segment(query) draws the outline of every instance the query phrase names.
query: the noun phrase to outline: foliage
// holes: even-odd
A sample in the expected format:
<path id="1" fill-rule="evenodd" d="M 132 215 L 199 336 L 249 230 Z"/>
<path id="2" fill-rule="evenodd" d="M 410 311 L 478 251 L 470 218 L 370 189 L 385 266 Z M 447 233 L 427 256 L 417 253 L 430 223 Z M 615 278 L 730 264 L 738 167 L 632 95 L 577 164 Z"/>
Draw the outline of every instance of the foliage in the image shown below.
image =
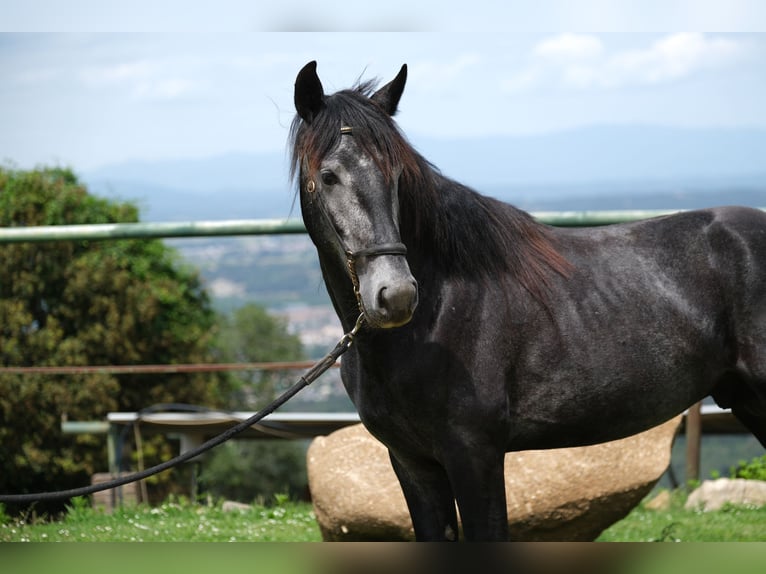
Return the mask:
<path id="1" fill-rule="evenodd" d="M 175 252 L 158 240 L 122 240 L 118 241 L 54 241 L 39 243 L 0 244 L 0 366 L 59 366 L 204 362 L 211 360 L 211 346 L 215 331 L 215 316 L 197 274 L 181 264 Z M 106 457 L 103 437 L 61 435 L 60 420 L 102 420 L 110 410 L 138 410 L 158 402 L 190 402 L 220 407 L 226 394 L 225 380 L 219 376 L 178 374 L 163 376 L 90 373 L 78 377 L 0 373 L 0 491 L 17 493 L 74 487 L 87 483 L 89 475 L 103 468 Z M 0 168 L 0 226 L 22 226 L 136 222 L 139 216 L 135 205 L 110 201 L 90 195 L 71 171 L 59 168 L 19 171 Z M 161 455 L 170 454 L 166 444 Z"/>
<path id="2" fill-rule="evenodd" d="M 218 339 L 218 352 L 223 362 L 240 362 L 244 363 L 263 362 L 285 362 L 301 360 L 305 358 L 299 336 L 289 333 L 286 318 L 272 315 L 263 307 L 257 304 L 251 303 L 238 308 L 231 315 L 219 317 L 220 331 Z M 266 371 L 248 371 L 236 373 L 233 378 L 239 392 L 230 398 L 230 406 L 237 409 L 258 408 L 272 401 L 278 393 L 280 384 L 284 382 L 277 373 Z"/>
<path id="3" fill-rule="evenodd" d="M 749 461 L 741 461 L 735 466 L 731 467 L 730 472 L 731 478 L 740 478 L 754 480 L 766 480 L 766 455 L 754 458 L 748 462 Z"/>
<path id="4" fill-rule="evenodd" d="M 210 461 L 203 461 L 200 480 L 203 491 L 217 498 L 224 498 L 249 503 L 256 500 L 262 503 L 272 500 L 285 493 L 294 499 L 304 495 L 307 488 L 307 476 L 305 460 L 305 447 L 296 441 L 276 440 L 243 440 L 229 442 L 217 448 L 210 456 Z"/>

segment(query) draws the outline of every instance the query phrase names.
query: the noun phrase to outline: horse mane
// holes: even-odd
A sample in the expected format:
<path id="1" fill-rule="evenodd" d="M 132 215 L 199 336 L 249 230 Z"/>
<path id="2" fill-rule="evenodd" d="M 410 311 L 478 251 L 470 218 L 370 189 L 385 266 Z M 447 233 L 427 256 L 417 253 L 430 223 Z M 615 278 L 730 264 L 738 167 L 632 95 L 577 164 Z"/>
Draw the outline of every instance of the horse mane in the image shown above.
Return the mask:
<path id="1" fill-rule="evenodd" d="M 545 303 L 552 272 L 567 277 L 572 265 L 557 251 L 549 227 L 535 221 L 529 214 L 510 205 L 480 194 L 466 186 L 445 177 L 410 145 L 391 117 L 370 98 L 376 82 L 368 81 L 325 98 L 325 107 L 309 125 L 297 115 L 289 131 L 292 148 L 291 179 L 303 178 L 305 168 L 312 172 L 318 169 L 322 159 L 339 143 L 341 126 L 352 126 L 355 140 L 375 162 L 388 181 L 401 169 L 399 184 L 400 230 L 403 242 L 409 246 L 415 246 L 429 265 L 442 270 L 449 276 L 496 283 L 504 278 L 512 278 L 537 299 Z"/>

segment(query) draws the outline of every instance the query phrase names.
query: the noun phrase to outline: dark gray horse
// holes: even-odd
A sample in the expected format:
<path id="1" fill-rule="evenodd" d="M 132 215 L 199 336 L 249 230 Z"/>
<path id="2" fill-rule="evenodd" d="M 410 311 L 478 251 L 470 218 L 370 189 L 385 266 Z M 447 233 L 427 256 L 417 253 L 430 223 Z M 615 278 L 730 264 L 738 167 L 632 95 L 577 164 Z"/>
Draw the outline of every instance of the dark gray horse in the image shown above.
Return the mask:
<path id="1" fill-rule="evenodd" d="M 408 144 L 392 120 L 406 81 L 406 65 L 394 80 L 377 91 L 368 83 L 327 96 L 311 62 L 300 71 L 295 84 L 296 119 L 291 133 L 303 218 L 318 252 L 326 286 L 343 327 L 350 331 L 362 313 L 364 326 L 342 364 L 343 381 L 366 427 L 388 447 L 420 541 L 456 539 L 458 505 L 466 540 L 506 540 L 508 536 L 503 469 L 505 451 L 579 446 L 622 438 L 664 422 L 709 394 L 732 411 L 760 441 L 766 445 L 766 215 L 756 210 L 732 207 L 696 211 L 629 224 L 586 229 L 560 229 L 544 226 L 516 208 L 484 196 L 443 176 Z"/>

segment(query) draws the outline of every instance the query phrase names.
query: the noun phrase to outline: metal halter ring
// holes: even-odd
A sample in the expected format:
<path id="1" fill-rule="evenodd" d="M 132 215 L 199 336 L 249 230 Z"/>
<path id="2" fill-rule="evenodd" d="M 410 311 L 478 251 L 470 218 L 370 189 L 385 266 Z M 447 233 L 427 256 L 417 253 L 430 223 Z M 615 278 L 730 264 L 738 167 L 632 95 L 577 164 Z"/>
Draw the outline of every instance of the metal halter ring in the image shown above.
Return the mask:
<path id="1" fill-rule="evenodd" d="M 306 186 L 306 190 L 308 193 L 312 193 L 316 190 L 316 186 L 314 180 L 309 180 Z"/>

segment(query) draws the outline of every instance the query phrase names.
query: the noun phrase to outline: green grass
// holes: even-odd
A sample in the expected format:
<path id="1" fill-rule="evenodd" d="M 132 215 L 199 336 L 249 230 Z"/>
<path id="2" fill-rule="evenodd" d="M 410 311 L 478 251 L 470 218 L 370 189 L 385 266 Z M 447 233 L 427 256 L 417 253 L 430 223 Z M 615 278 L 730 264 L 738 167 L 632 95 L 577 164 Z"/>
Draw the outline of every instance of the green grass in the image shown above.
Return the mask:
<path id="1" fill-rule="evenodd" d="M 46 541 L 117 542 L 143 541 L 150 542 L 215 542 L 238 541 L 279 542 L 291 541 L 302 542 L 320 541 L 321 537 L 310 503 L 292 502 L 279 498 L 274 506 L 256 505 L 245 511 L 224 512 L 220 504 L 193 504 L 183 500 L 172 500 L 156 507 L 142 505 L 118 509 L 112 514 L 90 508 L 86 501 L 79 499 L 74 500 L 67 513 L 55 520 L 40 518 L 31 519 L 11 518 L 0 512 L 0 542 Z M 711 541 L 766 541 L 766 507 L 760 509 L 730 506 L 715 512 L 684 510 L 685 493 L 678 491 L 673 493 L 669 510 L 648 510 L 643 502 L 625 518 L 605 531 L 597 540 L 619 542 L 660 541 L 704 542 Z"/>
<path id="2" fill-rule="evenodd" d="M 752 507 L 728 505 L 717 511 L 685 510 L 684 505 L 688 496 L 682 490 L 672 492 L 670 505 L 667 510 L 652 510 L 646 508 L 646 500 L 638 505 L 627 517 L 613 525 L 601 534 L 597 541 L 614 542 L 737 542 L 766 541 L 766 507 L 757 508 Z"/>
<path id="3" fill-rule="evenodd" d="M 156 507 L 142 505 L 117 509 L 112 515 L 90 508 L 87 504 L 76 499 L 65 516 L 57 520 L 34 519 L 30 520 L 5 518 L 0 529 L 0 541 L 33 542 L 57 541 L 104 542 L 203 542 L 250 541 L 273 542 L 296 541 L 305 542 L 321 540 L 320 533 L 310 504 L 282 500 L 272 507 L 254 506 L 247 510 L 225 512 L 220 504 L 192 504 L 186 501 L 170 501 Z"/>

